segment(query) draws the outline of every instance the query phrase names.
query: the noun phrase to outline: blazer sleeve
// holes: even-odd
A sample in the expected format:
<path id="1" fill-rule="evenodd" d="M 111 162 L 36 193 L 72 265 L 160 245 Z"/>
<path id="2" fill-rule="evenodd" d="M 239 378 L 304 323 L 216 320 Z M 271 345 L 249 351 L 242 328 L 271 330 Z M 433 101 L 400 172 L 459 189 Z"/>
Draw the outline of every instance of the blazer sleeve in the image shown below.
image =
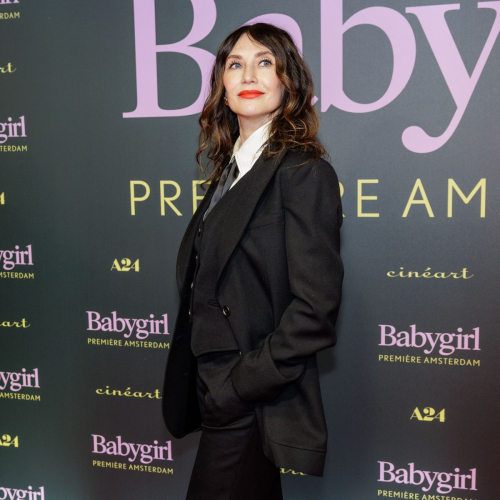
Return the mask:
<path id="1" fill-rule="evenodd" d="M 268 335 L 260 348 L 246 353 L 231 370 L 230 376 L 235 390 L 242 399 L 252 403 L 273 401 L 282 392 L 286 385 L 298 379 L 303 372 L 308 358 L 321 350 L 336 345 L 335 325 L 339 309 L 344 271 L 340 253 L 340 229 L 343 219 L 338 178 L 332 166 L 324 160 L 310 160 L 303 165 L 285 169 L 283 196 L 285 216 L 285 238 L 290 290 L 294 297 L 285 311 L 276 330 Z"/>

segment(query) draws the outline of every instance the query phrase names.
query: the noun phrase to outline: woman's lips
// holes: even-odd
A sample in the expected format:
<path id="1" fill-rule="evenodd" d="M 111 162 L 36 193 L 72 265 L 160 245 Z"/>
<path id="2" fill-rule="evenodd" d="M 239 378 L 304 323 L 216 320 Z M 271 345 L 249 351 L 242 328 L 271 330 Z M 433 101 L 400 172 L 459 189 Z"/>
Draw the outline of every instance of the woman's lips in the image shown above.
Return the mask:
<path id="1" fill-rule="evenodd" d="M 242 91 L 237 95 L 240 97 L 247 99 L 251 99 L 256 98 L 264 94 L 265 93 L 255 90 L 244 90 L 246 91 Z"/>

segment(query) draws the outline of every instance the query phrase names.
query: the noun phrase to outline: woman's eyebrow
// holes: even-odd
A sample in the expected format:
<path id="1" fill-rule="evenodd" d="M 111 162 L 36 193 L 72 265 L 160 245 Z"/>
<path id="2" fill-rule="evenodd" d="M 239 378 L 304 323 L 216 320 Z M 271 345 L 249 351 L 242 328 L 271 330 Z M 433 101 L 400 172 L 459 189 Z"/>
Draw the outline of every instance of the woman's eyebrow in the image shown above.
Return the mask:
<path id="1" fill-rule="evenodd" d="M 260 57 L 264 55 L 269 55 L 273 56 L 272 52 L 268 51 L 260 51 L 253 56 L 256 57 Z M 240 55 L 235 54 L 231 54 L 226 58 L 228 59 L 232 58 L 236 59 L 240 59 L 244 58 Z"/>

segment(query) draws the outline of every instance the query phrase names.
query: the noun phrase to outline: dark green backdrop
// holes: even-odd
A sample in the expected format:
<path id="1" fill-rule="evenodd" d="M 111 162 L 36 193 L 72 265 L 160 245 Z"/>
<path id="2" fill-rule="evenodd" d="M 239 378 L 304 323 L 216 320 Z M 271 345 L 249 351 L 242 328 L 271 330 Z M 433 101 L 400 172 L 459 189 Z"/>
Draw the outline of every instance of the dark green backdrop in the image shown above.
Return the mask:
<path id="1" fill-rule="evenodd" d="M 315 76 L 323 139 L 342 184 L 345 221 L 342 229 L 345 287 L 336 348 L 320 353 L 321 381 L 329 428 L 329 450 L 323 479 L 282 470 L 285 499 L 371 500 L 385 496 L 394 498 L 495 500 L 498 496 L 499 425 L 499 232 L 500 196 L 499 89 L 500 67 L 498 1 L 468 2 L 389 0 L 286 0 L 242 2 L 225 0 L 118 0 L 0 2 L 0 124 L 0 204 L 0 500 L 39 492 L 44 500 L 145 499 L 184 499 L 200 435 L 174 440 L 164 427 L 161 415 L 161 385 L 178 304 L 175 282 L 175 260 L 179 243 L 195 206 L 193 182 L 200 178 L 194 159 L 197 141 L 199 110 L 176 114 L 170 111 L 191 106 L 201 93 L 201 73 L 195 56 L 165 48 L 155 55 L 147 47 L 147 32 L 159 46 L 182 41 L 193 27 L 192 44 L 204 50 L 206 62 L 228 32 L 261 15 L 283 14 L 266 19 L 301 31 L 304 55 Z M 118 318 L 168 320 L 167 333 L 150 334 L 138 345 L 137 333 L 89 330 L 89 318 L 113 316 Z M 168 446 L 172 460 L 133 458 L 125 444 Z M 409 484 L 411 467 L 437 479 L 432 483 Z M 398 336 L 400 345 L 384 346 L 380 331 L 409 332 Z M 410 346 L 412 326 L 428 335 L 426 346 Z M 157 113 L 138 111 L 139 96 L 156 104 Z M 464 336 L 438 336 L 438 332 L 473 335 L 467 351 Z M 131 186 L 136 197 L 149 196 L 131 211 Z M 112 443 L 120 441 L 123 455 L 112 455 Z M 457 349 L 439 354 L 440 344 L 448 342 Z M 404 131 L 410 127 L 422 127 L 422 137 Z M 173 201 L 162 204 L 162 190 Z M 392 478 L 389 465 L 401 470 Z M 99 453 L 105 439 L 109 453 Z M 156 97 L 150 90 L 157 81 Z M 461 478 L 445 474 L 470 474 Z"/>

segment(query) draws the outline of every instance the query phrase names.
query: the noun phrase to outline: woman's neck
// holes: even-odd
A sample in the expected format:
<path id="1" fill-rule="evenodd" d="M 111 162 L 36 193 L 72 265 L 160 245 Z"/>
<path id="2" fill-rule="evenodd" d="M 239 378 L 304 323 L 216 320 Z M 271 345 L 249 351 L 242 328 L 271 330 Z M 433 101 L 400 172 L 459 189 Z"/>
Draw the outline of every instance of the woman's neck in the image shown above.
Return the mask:
<path id="1" fill-rule="evenodd" d="M 270 116 L 269 115 L 264 118 L 260 117 L 257 119 L 253 119 L 253 120 L 238 116 L 239 127 L 239 131 L 241 139 L 241 145 L 259 128 L 270 120 Z"/>

